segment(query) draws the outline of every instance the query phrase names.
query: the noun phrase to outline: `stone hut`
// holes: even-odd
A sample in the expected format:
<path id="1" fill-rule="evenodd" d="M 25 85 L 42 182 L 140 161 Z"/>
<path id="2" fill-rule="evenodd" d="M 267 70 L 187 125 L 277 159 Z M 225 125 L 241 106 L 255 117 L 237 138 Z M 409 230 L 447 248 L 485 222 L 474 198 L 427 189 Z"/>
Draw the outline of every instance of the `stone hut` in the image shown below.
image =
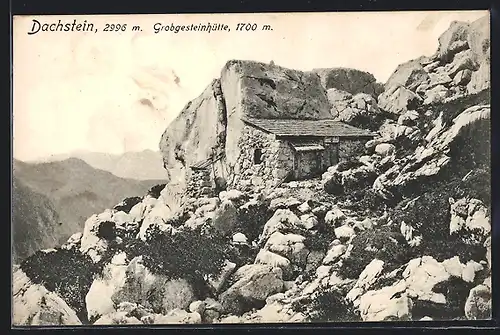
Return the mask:
<path id="1" fill-rule="evenodd" d="M 300 180 L 316 177 L 322 174 L 329 167 L 354 156 L 361 155 L 365 149 L 364 144 L 374 137 L 375 133 L 354 127 L 341 122 L 330 119 L 315 120 L 293 119 L 269 119 L 243 118 L 244 125 L 239 144 L 241 150 L 236 167 L 235 174 L 239 176 L 239 180 L 234 180 L 238 186 L 259 186 L 274 187 L 285 181 Z"/>

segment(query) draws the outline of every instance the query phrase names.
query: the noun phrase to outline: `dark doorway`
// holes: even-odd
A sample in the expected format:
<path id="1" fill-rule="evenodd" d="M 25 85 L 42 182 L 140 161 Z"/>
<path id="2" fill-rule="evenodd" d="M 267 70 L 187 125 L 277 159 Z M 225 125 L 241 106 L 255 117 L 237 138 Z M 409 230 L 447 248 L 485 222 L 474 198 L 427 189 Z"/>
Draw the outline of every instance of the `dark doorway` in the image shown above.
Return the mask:
<path id="1" fill-rule="evenodd" d="M 254 164 L 261 164 L 262 162 L 262 149 L 258 148 L 257 147 L 254 151 L 253 160 Z"/>
<path id="2" fill-rule="evenodd" d="M 321 158 L 323 153 L 320 151 L 306 151 L 304 152 L 298 152 L 296 155 L 295 160 L 297 163 L 296 178 L 300 180 L 315 177 L 322 173 L 322 160 Z"/>

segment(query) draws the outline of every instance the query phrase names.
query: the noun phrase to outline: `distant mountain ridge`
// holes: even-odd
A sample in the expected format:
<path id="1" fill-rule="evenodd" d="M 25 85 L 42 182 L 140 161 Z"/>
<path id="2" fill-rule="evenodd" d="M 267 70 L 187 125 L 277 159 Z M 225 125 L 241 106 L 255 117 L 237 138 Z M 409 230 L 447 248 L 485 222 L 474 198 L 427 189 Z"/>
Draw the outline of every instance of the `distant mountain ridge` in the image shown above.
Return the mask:
<path id="1" fill-rule="evenodd" d="M 55 155 L 34 161 L 28 163 L 39 163 L 61 161 L 71 158 L 77 158 L 82 160 L 94 168 L 110 172 L 116 176 L 123 178 L 127 178 L 139 180 L 164 179 L 168 179 L 168 175 L 163 166 L 163 160 L 160 152 L 156 152 L 148 149 L 143 151 L 129 152 L 121 154 L 114 154 L 99 152 L 80 150 L 65 154 Z"/>
<path id="2" fill-rule="evenodd" d="M 14 160 L 13 169 L 14 184 L 13 191 L 13 217 L 14 247 L 16 255 L 23 257 L 38 249 L 49 248 L 64 241 L 74 233 L 81 230 L 87 218 L 93 214 L 116 205 L 124 198 L 134 196 L 142 196 L 153 186 L 164 183 L 165 179 L 147 180 L 141 180 L 121 178 L 116 176 L 110 172 L 94 168 L 83 160 L 76 158 L 70 158 L 65 160 L 40 163 L 30 163 Z"/>

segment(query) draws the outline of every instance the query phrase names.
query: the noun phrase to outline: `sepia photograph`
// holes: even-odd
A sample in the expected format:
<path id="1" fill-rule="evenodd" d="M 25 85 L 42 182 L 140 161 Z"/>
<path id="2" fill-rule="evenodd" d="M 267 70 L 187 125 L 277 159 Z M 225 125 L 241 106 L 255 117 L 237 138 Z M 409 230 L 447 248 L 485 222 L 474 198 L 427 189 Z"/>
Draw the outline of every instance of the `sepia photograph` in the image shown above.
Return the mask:
<path id="1" fill-rule="evenodd" d="M 490 320 L 492 316 L 491 272 L 490 11 L 419 11 L 203 14 L 54 15 L 13 16 L 11 259 L 12 300 L 11 323 L 13 327 L 55 326 L 269 324 L 404 321 Z"/>

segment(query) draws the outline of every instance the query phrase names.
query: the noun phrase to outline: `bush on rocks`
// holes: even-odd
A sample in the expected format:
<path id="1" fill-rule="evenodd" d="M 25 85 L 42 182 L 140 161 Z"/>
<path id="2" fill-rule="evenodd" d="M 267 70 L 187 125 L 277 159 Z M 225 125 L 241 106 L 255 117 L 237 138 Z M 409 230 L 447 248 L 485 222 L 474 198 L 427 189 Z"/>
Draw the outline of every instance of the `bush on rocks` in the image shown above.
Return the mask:
<path id="1" fill-rule="evenodd" d="M 160 184 L 154 186 L 149 189 L 147 195 L 157 199 L 159 198 L 161 193 L 165 187 L 167 185 L 165 184 Z"/>
<path id="2" fill-rule="evenodd" d="M 173 279 L 190 277 L 194 279 L 204 278 L 205 275 L 219 275 L 225 265 L 224 261 L 227 255 L 227 251 L 229 247 L 229 240 L 215 234 L 202 234 L 201 229 L 187 229 L 173 235 L 159 231 L 153 231 L 150 233 L 146 243 L 147 249 L 142 252 L 137 252 L 137 256 L 142 254 L 145 261 L 145 265 L 152 271 L 166 275 Z"/>
<path id="3" fill-rule="evenodd" d="M 446 281 L 436 284 L 432 290 L 434 293 L 441 293 L 445 295 L 446 299 L 446 304 L 440 304 L 428 301 L 416 300 L 413 301 L 412 316 L 414 320 L 418 320 L 426 316 L 430 317 L 434 320 L 465 320 L 465 304 L 470 290 L 473 286 L 473 283 L 468 283 L 457 277 L 451 277 Z"/>
<path id="4" fill-rule="evenodd" d="M 347 200 L 351 200 L 347 206 L 348 208 L 355 211 L 368 213 L 377 215 L 382 214 L 387 207 L 389 203 L 370 187 L 359 191 L 359 194 L 351 193 L 346 196 Z"/>
<path id="5" fill-rule="evenodd" d="M 185 229 L 173 234 L 159 230 L 155 225 L 147 230 L 147 240 L 143 241 L 132 237 L 124 238 L 121 244 L 117 244 L 107 250 L 105 254 L 97 265 L 101 271 L 104 266 L 109 263 L 114 255 L 121 251 L 125 252 L 129 260 L 142 255 L 144 264 L 152 273 L 166 276 L 171 279 L 187 279 L 200 296 L 210 293 L 205 281 L 206 276 L 219 276 L 223 270 L 227 259 L 234 258 L 234 250 L 232 250 L 228 239 L 202 227 L 195 229 Z"/>
<path id="6" fill-rule="evenodd" d="M 237 226 L 234 230 L 243 233 L 247 237 L 249 241 L 253 241 L 258 238 L 261 232 L 267 221 L 275 214 L 268 210 L 270 201 L 266 200 L 267 201 L 252 201 L 238 208 L 238 215 Z"/>
<path id="7" fill-rule="evenodd" d="M 435 184 L 433 188 L 413 201 L 407 206 L 408 202 L 403 202 L 394 209 L 391 216 L 394 223 L 398 226 L 404 221 L 408 225 L 415 229 L 418 233 L 422 235 L 422 244 L 413 250 L 416 255 L 430 255 L 440 261 L 458 255 L 463 262 L 473 259 L 478 261 L 482 259 L 485 252 L 484 248 L 475 246 L 468 245 L 463 242 L 463 236 L 456 235 L 450 236 L 449 230 L 451 217 L 450 210 L 449 197 L 456 198 L 467 196 L 476 195 L 482 198 L 490 198 L 485 194 L 489 192 L 489 188 L 480 190 L 472 181 L 478 179 L 483 173 L 478 170 L 477 174 L 473 176 L 470 182 L 465 182 L 457 178 L 448 183 Z"/>
<path id="8" fill-rule="evenodd" d="M 360 316 L 352 304 L 347 301 L 341 293 L 334 289 L 320 291 L 311 302 L 310 311 L 305 313 L 311 322 L 357 322 L 362 321 Z"/>
<path id="9" fill-rule="evenodd" d="M 318 230 L 313 233 L 307 234 L 305 241 L 304 239 L 304 244 L 307 249 L 311 251 L 327 251 L 330 244 L 335 238 L 335 234 L 333 229 L 329 229 L 323 224 L 318 226 Z"/>
<path id="10" fill-rule="evenodd" d="M 390 271 L 405 263 L 411 259 L 411 251 L 409 246 L 404 237 L 400 232 L 394 231 L 389 227 L 383 227 L 376 230 L 366 230 L 355 236 L 352 241 L 353 248 L 349 257 L 344 260 L 338 272 L 344 277 L 353 279 L 358 278 L 361 273 L 370 262 L 374 259 L 379 259 L 384 261 L 384 267 L 386 271 Z"/>
<path id="11" fill-rule="evenodd" d="M 82 322 L 87 322 L 87 314 L 85 301 L 85 297 L 91 286 L 93 279 L 93 275 L 98 272 L 98 268 L 89 257 L 81 253 L 77 250 L 55 249 L 55 251 L 47 252 L 39 251 L 23 261 L 20 265 L 21 270 L 36 284 L 42 285 L 50 291 L 57 293 L 70 307 L 74 309 L 77 315 Z"/>
<path id="12" fill-rule="evenodd" d="M 363 166 L 363 162 L 362 164 L 358 159 L 354 157 L 351 157 L 346 160 L 342 162 L 338 162 L 336 170 L 339 172 L 341 172 L 356 168 Z"/>
<path id="13" fill-rule="evenodd" d="M 130 197 L 125 199 L 114 207 L 113 209 L 114 209 L 118 211 L 122 211 L 128 214 L 130 211 L 134 206 L 142 201 L 142 198 L 140 197 Z"/>

